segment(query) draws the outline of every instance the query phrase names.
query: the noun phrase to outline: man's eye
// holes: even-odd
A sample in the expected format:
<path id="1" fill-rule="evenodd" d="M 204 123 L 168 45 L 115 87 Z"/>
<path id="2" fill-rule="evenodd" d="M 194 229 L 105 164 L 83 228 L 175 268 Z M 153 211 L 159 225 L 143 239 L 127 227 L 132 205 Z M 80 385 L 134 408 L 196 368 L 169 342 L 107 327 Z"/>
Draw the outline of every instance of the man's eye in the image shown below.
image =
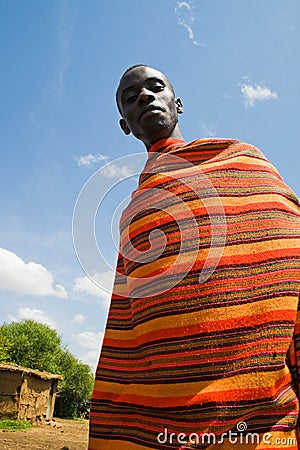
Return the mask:
<path id="1" fill-rule="evenodd" d="M 126 98 L 126 103 L 133 103 L 137 97 L 136 95 L 132 95 Z"/>
<path id="2" fill-rule="evenodd" d="M 160 85 L 156 85 L 152 87 L 152 91 L 155 92 L 161 92 L 159 91 L 163 90 L 164 86 Z"/>

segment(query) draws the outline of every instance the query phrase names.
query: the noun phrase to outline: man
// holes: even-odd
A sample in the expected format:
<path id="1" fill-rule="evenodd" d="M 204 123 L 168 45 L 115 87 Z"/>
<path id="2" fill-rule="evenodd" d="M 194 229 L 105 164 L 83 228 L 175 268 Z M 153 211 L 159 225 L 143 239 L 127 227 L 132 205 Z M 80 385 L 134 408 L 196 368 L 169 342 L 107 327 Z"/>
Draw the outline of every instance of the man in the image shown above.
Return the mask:
<path id="1" fill-rule="evenodd" d="M 230 139 L 200 139 L 188 144 L 182 139 L 177 116 L 183 112 L 182 104 L 165 75 L 151 67 L 140 65 L 129 68 L 122 77 L 117 92 L 117 103 L 121 116 L 120 125 L 125 134 L 131 133 L 145 144 L 148 154 L 148 160 L 130 204 L 123 213 L 120 225 L 120 249 L 113 292 L 91 405 L 89 450 L 200 449 L 269 449 L 280 448 L 297 449 L 299 326 L 297 314 L 299 296 L 300 262 L 299 203 L 293 192 L 285 185 L 277 171 L 256 147 Z"/>

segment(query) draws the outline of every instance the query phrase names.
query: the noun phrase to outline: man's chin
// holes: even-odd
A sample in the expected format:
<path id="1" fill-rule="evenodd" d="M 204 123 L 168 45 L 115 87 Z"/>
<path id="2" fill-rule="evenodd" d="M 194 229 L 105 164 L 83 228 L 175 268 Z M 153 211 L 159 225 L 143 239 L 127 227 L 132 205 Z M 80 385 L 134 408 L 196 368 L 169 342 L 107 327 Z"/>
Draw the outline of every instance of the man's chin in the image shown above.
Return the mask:
<path id="1" fill-rule="evenodd" d="M 134 134 L 135 137 L 140 140 L 149 148 L 149 144 L 150 145 L 156 142 L 161 139 L 168 138 L 171 134 L 175 126 L 170 126 L 170 124 L 162 120 L 158 121 L 147 121 L 147 125 L 145 122 L 143 129 L 143 132 Z"/>
<path id="2" fill-rule="evenodd" d="M 170 124 L 166 123 L 166 121 L 162 119 L 160 120 L 148 120 L 148 121 L 144 123 L 144 125 L 143 129 L 146 134 L 147 132 L 147 135 L 151 135 L 151 133 L 156 133 L 162 131 L 160 130 L 165 130 L 169 128 L 171 129 Z"/>

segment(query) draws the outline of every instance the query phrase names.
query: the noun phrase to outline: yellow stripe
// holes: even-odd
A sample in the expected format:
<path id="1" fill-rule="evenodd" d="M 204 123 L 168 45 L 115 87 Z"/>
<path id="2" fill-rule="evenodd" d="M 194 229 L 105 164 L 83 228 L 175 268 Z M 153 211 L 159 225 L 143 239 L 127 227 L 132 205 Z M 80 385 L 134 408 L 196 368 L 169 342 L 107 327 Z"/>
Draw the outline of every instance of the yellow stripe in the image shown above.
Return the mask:
<path id="1" fill-rule="evenodd" d="M 184 272 L 191 269 L 194 263 L 204 264 L 207 261 L 210 249 L 206 248 L 199 251 L 196 249 L 191 252 L 180 253 L 172 256 L 158 259 L 140 266 L 129 275 L 127 279 L 128 287 L 134 287 L 135 281 L 140 285 L 142 281 L 141 278 L 158 277 L 158 275 L 150 275 L 160 269 L 168 270 L 176 263 L 176 273 Z M 282 257 L 284 250 L 300 248 L 300 238 L 273 238 L 272 240 L 265 242 L 265 240 L 259 242 L 245 243 L 241 244 L 241 243 L 230 245 L 224 247 L 222 257 L 238 256 L 242 255 L 246 258 L 260 253 L 262 260 L 264 252 L 280 250 Z M 213 256 L 209 258 L 213 265 L 215 260 Z M 153 295 L 155 295 L 155 290 L 153 290 Z M 182 270 L 181 269 L 180 265 L 183 265 Z M 186 268 L 183 266 L 187 264 Z"/>
<path id="2" fill-rule="evenodd" d="M 146 384 L 132 384 L 126 385 L 110 382 L 95 380 L 95 391 L 117 395 L 124 393 L 127 395 L 139 395 L 150 398 L 168 398 L 194 396 L 198 393 L 223 392 L 239 389 L 243 390 L 245 389 L 266 388 L 268 394 L 271 387 L 276 392 L 275 382 L 283 378 L 289 371 L 286 366 L 282 369 L 277 371 L 264 373 L 265 372 L 243 374 L 211 381 L 195 382 L 191 383 L 161 384 L 148 385 Z"/>
<path id="3" fill-rule="evenodd" d="M 167 328 L 171 329 L 175 329 L 179 326 L 187 326 L 205 322 L 209 319 L 209 322 L 231 319 L 236 319 L 258 314 L 265 311 L 286 310 L 297 309 L 297 298 L 291 296 L 289 297 L 277 297 L 243 305 L 235 305 L 216 308 L 209 309 L 209 311 L 197 311 L 192 314 L 188 313 L 179 315 L 181 317 L 171 315 L 171 316 L 157 318 L 135 326 L 135 330 L 116 330 L 106 329 L 106 339 L 127 340 L 136 339 L 137 336 L 141 336 L 149 332 L 163 330 Z"/>
<path id="4" fill-rule="evenodd" d="M 228 196 L 226 197 L 222 197 L 222 202 L 219 196 L 214 202 L 214 198 L 212 198 L 201 200 L 201 198 L 191 201 L 186 201 L 182 200 L 182 207 L 188 211 L 192 217 L 194 211 L 207 204 L 208 208 L 218 207 L 219 209 L 221 204 L 224 209 L 228 207 L 245 207 L 245 199 L 242 195 L 235 197 Z M 174 216 L 178 215 L 178 208 L 181 205 L 174 205 L 166 208 L 161 211 L 157 211 L 130 224 L 129 228 L 131 233 L 135 233 L 137 229 L 139 231 L 145 228 L 148 229 L 151 222 L 151 217 L 155 218 L 156 221 L 152 220 L 153 223 L 167 215 Z M 291 206 L 295 209 L 295 204 L 290 200 L 279 194 L 272 194 L 252 195 L 247 197 L 247 210 L 251 209 L 251 205 L 257 205 L 275 202 Z M 155 207 L 155 204 L 149 204 L 145 203 L 145 209 Z M 122 243 L 126 235 L 124 230 L 121 235 L 121 239 Z M 151 202 L 151 199 L 147 200 Z"/>
<path id="5" fill-rule="evenodd" d="M 214 160 L 209 160 L 206 162 L 201 162 L 199 165 L 205 164 L 205 168 L 224 167 L 231 166 L 237 163 L 242 164 L 245 166 L 244 170 L 251 170 L 253 169 L 246 166 L 252 166 L 250 167 L 256 166 L 258 170 L 263 170 L 267 168 L 273 173 L 274 173 L 278 176 L 279 173 L 275 167 L 269 162 L 265 160 L 258 159 L 255 154 L 249 155 L 240 155 L 236 153 L 237 149 L 235 149 L 234 152 L 227 152 L 226 159 Z M 257 153 L 258 156 L 261 156 L 260 153 Z"/>
<path id="6" fill-rule="evenodd" d="M 227 155 L 230 159 L 224 159 L 216 160 L 213 158 L 206 161 L 201 161 L 198 166 L 196 162 L 188 164 L 185 159 L 185 164 L 189 165 L 184 168 L 161 173 L 161 172 L 156 173 L 140 184 L 139 188 L 143 189 L 147 189 L 147 185 L 158 179 L 165 180 L 167 176 L 177 179 L 182 176 L 190 176 L 197 171 L 204 173 L 211 168 L 229 167 L 237 163 L 245 165 L 245 170 L 250 169 L 246 166 L 256 166 L 258 170 L 263 170 L 267 168 L 269 170 L 278 177 L 279 173 L 275 167 L 268 161 L 255 158 L 255 156 L 245 155 L 240 156 L 233 153 L 231 159 L 230 156 L 230 151 Z M 184 159 L 177 155 L 167 155 L 168 160 L 171 164 L 173 160 L 176 163 L 176 158 Z M 154 169 L 160 165 L 154 165 Z M 205 167 L 205 171 L 201 168 Z M 161 162 L 163 162 L 162 158 Z"/>
<path id="7" fill-rule="evenodd" d="M 300 249 L 300 238 L 283 238 L 279 239 L 273 238 L 272 240 L 267 242 L 263 241 L 245 244 L 239 244 L 227 246 L 225 247 L 223 255 L 224 257 L 233 256 L 244 255 L 245 257 L 257 254 L 261 254 L 261 260 L 263 260 L 263 253 L 270 251 L 275 251 L 280 249 L 282 258 L 284 254 L 284 250 L 291 249 Z"/>

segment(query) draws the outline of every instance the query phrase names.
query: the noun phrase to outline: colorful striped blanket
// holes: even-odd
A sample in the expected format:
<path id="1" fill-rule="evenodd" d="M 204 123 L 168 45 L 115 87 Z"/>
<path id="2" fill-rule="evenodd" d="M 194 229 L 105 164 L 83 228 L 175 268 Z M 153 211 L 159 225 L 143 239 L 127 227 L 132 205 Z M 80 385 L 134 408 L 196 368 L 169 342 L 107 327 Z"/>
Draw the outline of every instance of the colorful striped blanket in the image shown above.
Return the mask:
<path id="1" fill-rule="evenodd" d="M 120 226 L 120 250 L 114 287 L 91 405 L 89 450 L 210 449 L 297 449 L 296 434 L 299 407 L 298 392 L 298 370 L 300 343 L 298 310 L 300 271 L 300 210 L 297 198 L 263 154 L 254 146 L 233 140 L 219 139 L 200 139 L 189 144 L 177 139 L 170 138 L 159 141 L 152 147 L 138 186 L 122 216 Z"/>

